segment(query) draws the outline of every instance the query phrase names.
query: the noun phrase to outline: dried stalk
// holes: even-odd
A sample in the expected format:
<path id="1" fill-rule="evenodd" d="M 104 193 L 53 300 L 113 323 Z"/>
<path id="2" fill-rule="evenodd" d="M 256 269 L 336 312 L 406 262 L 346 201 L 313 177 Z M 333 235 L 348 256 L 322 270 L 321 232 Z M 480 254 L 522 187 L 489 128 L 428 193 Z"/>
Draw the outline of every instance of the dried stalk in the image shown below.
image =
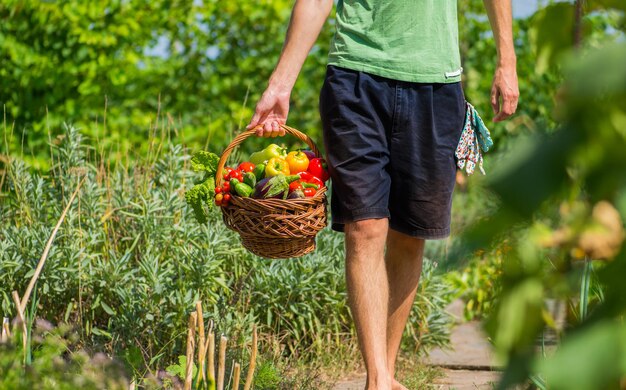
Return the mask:
<path id="1" fill-rule="evenodd" d="M 198 371 L 199 369 L 198 378 L 198 383 L 204 381 L 205 376 L 204 374 L 205 370 L 204 365 L 205 355 L 206 357 L 205 348 L 205 333 L 203 316 L 202 305 L 201 300 L 196 303 L 196 308 L 198 327 L 199 338 L 198 343 Z"/>
<path id="2" fill-rule="evenodd" d="M 17 309 L 17 315 L 22 327 L 22 333 L 23 331 L 22 337 L 24 352 L 24 359 L 26 362 L 27 333 L 27 326 L 24 315 L 23 310 L 21 310 L 21 304 L 20 299 L 18 294 L 16 290 L 12 291 L 12 296 Z"/>
<path id="3" fill-rule="evenodd" d="M 239 389 L 240 373 L 240 365 L 239 363 L 235 363 L 234 365 L 233 384 L 232 390 L 237 390 Z"/>
<path id="4" fill-rule="evenodd" d="M 207 368 L 208 379 L 215 382 L 215 354 L 214 356 L 215 350 L 215 335 L 213 331 L 210 331 L 208 339 L 208 350 L 207 348 L 208 359 L 207 363 L 208 369 Z"/>
<path id="5" fill-rule="evenodd" d="M 42 270 L 52 245 L 53 241 L 73 202 L 86 178 L 83 178 L 77 185 L 77 186 L 60 217 L 45 247 L 34 274 L 30 281 L 25 293 L 21 300 L 21 304 L 18 309 L 18 312 L 24 313 L 27 304 L 35 284 Z"/>
<path id="6" fill-rule="evenodd" d="M 186 374 L 184 386 L 184 390 L 191 390 L 193 377 L 193 366 L 194 352 L 195 336 L 197 321 L 197 312 L 192 312 L 189 318 L 188 327 L 188 333 L 186 355 Z"/>
<path id="7" fill-rule="evenodd" d="M 244 390 L 250 390 L 253 382 L 255 368 L 256 364 L 256 360 L 258 348 L 257 328 L 255 324 L 253 328 L 252 345 L 252 349 L 248 371 L 246 381 L 244 386 Z"/>
<path id="8" fill-rule="evenodd" d="M 221 336 L 219 350 L 218 370 L 217 375 L 217 390 L 224 390 L 225 365 L 225 355 L 226 351 L 227 339 L 225 336 Z"/>

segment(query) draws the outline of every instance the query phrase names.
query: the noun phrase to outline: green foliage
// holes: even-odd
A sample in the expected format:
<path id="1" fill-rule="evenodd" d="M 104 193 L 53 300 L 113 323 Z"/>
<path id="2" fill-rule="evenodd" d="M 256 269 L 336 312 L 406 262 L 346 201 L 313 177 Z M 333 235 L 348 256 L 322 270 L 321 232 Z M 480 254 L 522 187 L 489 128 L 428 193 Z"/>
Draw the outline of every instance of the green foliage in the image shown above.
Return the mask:
<path id="1" fill-rule="evenodd" d="M 277 390 L 281 382 L 280 372 L 270 361 L 266 361 L 261 363 L 255 375 L 254 382 L 254 388 L 261 390 Z"/>
<path id="2" fill-rule="evenodd" d="M 466 320 L 482 319 L 489 315 L 498 298 L 501 291 L 500 280 L 504 255 L 500 250 L 491 253 L 484 253 L 472 259 L 464 268 L 448 273 L 445 278 L 460 295 L 459 296 L 465 303 L 464 312 L 464 316 Z"/>
<path id="3" fill-rule="evenodd" d="M 191 170 L 190 157 L 180 146 L 164 145 L 159 153 L 127 167 L 119 163 L 113 166 L 106 166 L 106 156 L 93 155 L 75 127 L 68 126 L 63 137 L 53 145 L 53 163 L 49 175 L 33 172 L 21 158 L 10 158 L 0 193 L 0 274 L 4 275 L 0 289 L 0 305 L 4 313 L 15 313 L 10 291 L 23 291 L 49 235 L 77 182 L 84 178 L 84 184 L 58 233 L 37 286 L 37 315 L 57 323 L 67 322 L 76 323 L 83 344 L 119 357 L 137 377 L 172 364 L 184 353 L 188 313 L 198 299 L 203 301 L 205 321 L 213 320 L 217 334 L 225 334 L 237 345 L 242 345 L 256 322 L 264 338 L 277 340 L 285 346 L 271 358 L 313 361 L 356 342 L 347 305 L 344 273 L 342 236 L 325 228 L 317 237 L 317 251 L 301 259 L 270 261 L 258 258 L 243 249 L 235 233 L 225 228 L 219 211 L 207 212 L 207 224 L 198 224 L 182 196 L 195 175 Z M 427 261 L 419 295 L 414 308 L 405 344 L 406 348 L 426 348 L 446 342 L 447 321 L 443 309 L 450 295 L 448 288 Z M 245 362 L 248 357 L 241 351 L 234 351 L 238 361 Z"/>
<path id="4" fill-rule="evenodd" d="M 180 379 L 184 381 L 186 376 L 186 372 L 187 360 L 186 356 L 182 355 L 178 357 L 178 364 L 173 364 L 167 367 L 166 370 L 170 375 L 179 377 Z M 192 363 L 192 377 L 196 377 L 198 369 L 195 363 Z"/>
<path id="5" fill-rule="evenodd" d="M 121 159 L 134 154 L 148 154 L 147 140 L 162 122 L 180 129 L 175 135 L 176 141 L 198 148 L 210 143 L 213 151 L 225 147 L 232 133 L 251 118 L 254 103 L 261 95 L 282 48 L 292 5 L 290 0 L 230 3 L 216 0 L 180 2 L 136 0 L 128 1 L 110 0 L 88 3 L 77 0 L 62 0 L 42 3 L 16 0 L 0 2 L 0 105 L 5 105 L 9 123 L 16 122 L 11 147 L 17 151 L 23 144 L 26 156 L 34 155 L 40 166 L 45 168 L 47 129 L 53 132 L 66 120 L 75 123 L 94 139 L 99 139 L 98 149 L 116 151 L 112 158 Z M 290 124 L 305 131 L 315 139 L 321 138 L 317 108 L 318 93 L 323 79 L 332 26 L 328 24 L 306 62 L 292 94 Z M 255 149 L 255 142 L 250 142 L 250 151 Z"/>
<path id="6" fill-rule="evenodd" d="M 532 19 L 533 28 L 529 32 L 530 41 L 536 52 L 536 67 L 535 71 L 540 74 L 545 73 L 549 68 L 554 66 L 559 63 L 560 57 L 565 53 L 567 53 L 574 43 L 574 38 L 572 32 L 574 29 L 574 7 L 569 3 L 556 3 L 544 8 L 535 13 Z M 561 20 L 561 23 L 554 23 L 555 18 Z M 551 36 L 551 39 L 542 39 L 546 36 Z"/>
<path id="7" fill-rule="evenodd" d="M 626 375 L 623 317 L 626 312 L 624 283 L 621 276 L 626 272 L 626 253 L 623 249 L 626 181 L 623 168 L 626 164 L 626 135 L 623 130 L 626 126 L 626 47 L 623 42 L 596 51 L 589 42 L 565 63 L 567 77 L 560 94 L 557 112 L 561 125 L 551 136 L 537 136 L 516 144 L 517 152 L 510 155 L 498 174 L 491 176 L 489 187 L 500 199 L 500 208 L 492 217 L 477 224 L 466 235 L 468 249 L 485 246 L 489 243 L 509 247 L 502 271 L 502 288 L 500 298 L 487 323 L 487 329 L 502 357 L 506 357 L 508 365 L 499 388 L 508 388 L 536 373 L 551 389 L 611 389 L 619 387 L 619 380 Z M 578 317 L 565 330 L 559 347 L 553 355 L 546 357 L 536 355 L 534 344 L 546 325 L 554 323 L 544 303 L 546 299 L 568 300 L 582 296 Z M 592 305 L 586 306 L 584 275 L 589 269 L 580 265 L 585 258 L 611 261 L 596 271 L 601 298 Z M 551 23 L 557 23 L 557 19 L 564 16 L 555 11 Z M 550 40 L 550 35 L 539 39 Z"/>
<path id="8" fill-rule="evenodd" d="M 197 221 L 202 224 L 207 222 L 207 212 L 204 207 L 205 203 L 210 211 L 213 205 L 213 198 L 215 194 L 215 176 L 219 160 L 219 157 L 213 153 L 202 151 L 197 151 L 191 159 L 191 167 L 194 172 L 204 172 L 204 178 L 185 193 L 185 198 L 188 205 L 192 207 Z"/>
<path id="9" fill-rule="evenodd" d="M 44 390 L 53 389 L 65 389 L 69 390 L 78 389 L 128 389 L 129 381 L 126 373 L 120 364 L 101 353 L 91 357 L 77 345 L 78 337 L 65 328 L 50 329 L 49 325 L 43 325 L 38 321 L 38 326 L 35 330 L 33 336 L 33 362 L 25 367 L 22 366 L 21 334 L 17 331 L 8 343 L 0 343 L 0 388 L 20 390 L 40 389 Z"/>

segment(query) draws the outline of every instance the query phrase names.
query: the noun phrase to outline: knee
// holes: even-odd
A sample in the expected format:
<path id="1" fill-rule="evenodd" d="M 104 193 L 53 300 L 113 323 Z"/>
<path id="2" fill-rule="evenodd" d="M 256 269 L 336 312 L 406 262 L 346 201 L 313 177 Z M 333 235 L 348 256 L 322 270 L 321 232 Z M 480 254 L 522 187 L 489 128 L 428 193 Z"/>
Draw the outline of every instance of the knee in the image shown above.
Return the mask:
<path id="1" fill-rule="evenodd" d="M 363 220 L 347 223 L 345 226 L 345 232 L 351 239 L 360 240 L 372 240 L 378 238 L 385 237 L 388 230 L 388 220 L 384 218 L 382 219 L 371 219 Z"/>

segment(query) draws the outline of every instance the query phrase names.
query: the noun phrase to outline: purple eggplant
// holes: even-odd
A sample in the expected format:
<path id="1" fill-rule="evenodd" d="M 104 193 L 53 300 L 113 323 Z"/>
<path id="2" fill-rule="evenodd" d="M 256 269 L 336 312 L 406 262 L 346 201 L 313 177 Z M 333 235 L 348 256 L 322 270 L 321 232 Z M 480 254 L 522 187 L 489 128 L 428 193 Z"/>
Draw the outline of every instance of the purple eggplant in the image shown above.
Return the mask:
<path id="1" fill-rule="evenodd" d="M 297 175 L 285 176 L 283 173 L 269 178 L 265 178 L 259 181 L 256 185 L 253 197 L 259 199 L 270 199 L 268 198 L 286 199 L 288 194 L 289 184 L 290 183 L 301 178 Z"/>
<path id="2" fill-rule="evenodd" d="M 300 199 L 305 198 L 305 195 L 303 191 L 299 189 L 296 189 L 288 195 L 287 199 Z"/>

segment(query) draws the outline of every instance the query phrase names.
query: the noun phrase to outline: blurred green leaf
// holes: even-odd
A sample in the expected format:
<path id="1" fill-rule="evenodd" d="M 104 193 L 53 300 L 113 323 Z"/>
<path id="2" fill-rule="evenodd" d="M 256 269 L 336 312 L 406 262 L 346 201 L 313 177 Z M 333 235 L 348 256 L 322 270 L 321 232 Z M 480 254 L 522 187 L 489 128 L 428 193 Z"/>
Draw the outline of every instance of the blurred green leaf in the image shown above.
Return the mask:
<path id="1" fill-rule="evenodd" d="M 554 356 L 539 362 L 536 369 L 545 378 L 549 389 L 560 390 L 592 390 L 614 388 L 618 387 L 619 380 L 626 370 L 626 328 L 619 322 L 608 320 L 596 324 L 563 340 L 563 345 L 559 347 Z"/>
<path id="2" fill-rule="evenodd" d="M 558 2 L 549 5 L 535 13 L 531 20 L 531 27 L 529 31 L 530 42 L 536 55 L 536 72 L 540 74 L 544 73 L 549 69 L 558 65 L 562 55 L 572 49 L 573 45 L 574 15 L 575 10 L 573 4 L 569 2 Z"/>

